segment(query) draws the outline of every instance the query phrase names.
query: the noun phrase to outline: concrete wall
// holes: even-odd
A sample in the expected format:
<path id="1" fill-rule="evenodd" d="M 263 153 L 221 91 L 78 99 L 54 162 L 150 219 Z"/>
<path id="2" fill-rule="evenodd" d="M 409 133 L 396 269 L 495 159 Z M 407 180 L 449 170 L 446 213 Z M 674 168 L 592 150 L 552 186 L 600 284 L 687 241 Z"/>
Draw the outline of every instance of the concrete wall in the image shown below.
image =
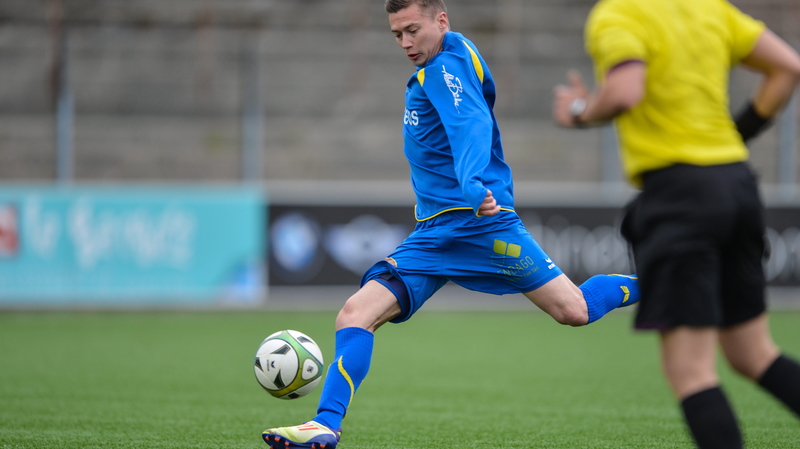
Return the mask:
<path id="1" fill-rule="evenodd" d="M 262 172 L 265 179 L 404 180 L 407 176 L 400 133 L 404 84 L 413 69 L 391 37 L 382 1 L 264 0 L 69 0 L 63 12 L 75 99 L 74 177 L 80 181 L 230 181 L 241 177 L 241 135 L 246 53 L 252 49 L 260 60 L 265 129 Z M 451 26 L 474 40 L 491 66 L 500 90 L 497 109 L 508 153 L 518 181 L 598 181 L 604 177 L 600 155 L 600 130 L 570 132 L 554 128 L 549 118 L 552 88 L 573 66 L 590 78 L 590 63 L 582 48 L 581 27 L 594 0 L 449 0 Z M 0 181 L 53 180 L 56 170 L 52 71 L 59 54 L 55 27 L 59 1 L 4 0 L 0 5 Z M 762 20 L 796 47 L 800 47 L 800 3 L 795 0 L 733 0 L 735 4 Z M 777 179 L 776 133 L 773 129 L 754 144 L 754 163 L 767 183 Z M 752 88 L 752 76 L 738 71 L 733 75 L 734 104 L 739 104 Z"/>

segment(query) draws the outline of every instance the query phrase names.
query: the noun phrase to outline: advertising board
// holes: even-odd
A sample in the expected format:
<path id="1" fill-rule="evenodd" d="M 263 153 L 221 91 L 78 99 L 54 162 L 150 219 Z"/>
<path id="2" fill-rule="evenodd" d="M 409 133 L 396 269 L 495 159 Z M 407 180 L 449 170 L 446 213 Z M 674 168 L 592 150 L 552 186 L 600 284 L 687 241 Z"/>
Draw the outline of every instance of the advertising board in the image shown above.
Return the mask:
<path id="1" fill-rule="evenodd" d="M 263 255 L 265 250 L 263 237 L 266 221 L 263 195 L 258 190 L 236 187 L 141 187 L 87 186 L 62 188 L 49 186 L 5 186 L 0 189 L 0 305 L 80 305 L 213 304 L 221 301 L 258 302 L 264 294 L 265 282 Z"/>
<path id="2" fill-rule="evenodd" d="M 329 206 L 306 204 L 281 204 L 269 206 L 270 285 L 358 285 L 363 272 L 375 262 L 387 256 L 415 226 L 413 206 Z M 627 245 L 619 234 L 620 206 L 574 206 L 556 207 L 551 205 L 539 207 L 534 205 L 516 208 L 528 229 L 548 254 L 574 282 L 580 283 L 595 273 L 633 273 Z M 768 207 L 766 215 L 767 221 L 768 256 L 765 260 L 765 267 L 770 286 L 800 286 L 800 207 Z"/>

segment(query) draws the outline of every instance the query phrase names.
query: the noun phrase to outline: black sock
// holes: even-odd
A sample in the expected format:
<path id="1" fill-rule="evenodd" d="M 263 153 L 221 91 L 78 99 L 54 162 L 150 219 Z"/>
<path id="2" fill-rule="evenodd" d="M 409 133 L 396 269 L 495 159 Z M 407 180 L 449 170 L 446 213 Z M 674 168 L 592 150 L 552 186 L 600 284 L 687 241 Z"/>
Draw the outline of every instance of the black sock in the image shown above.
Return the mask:
<path id="1" fill-rule="evenodd" d="M 714 387 L 709 389 L 696 393 L 684 399 L 681 403 L 685 419 L 697 445 L 701 449 L 743 449 L 743 442 L 739 426 L 732 409 L 724 393 L 720 387 Z"/>
<path id="2" fill-rule="evenodd" d="M 759 385 L 769 392 L 800 416 L 800 365 L 799 363 L 781 354 L 765 372 L 759 381 Z"/>

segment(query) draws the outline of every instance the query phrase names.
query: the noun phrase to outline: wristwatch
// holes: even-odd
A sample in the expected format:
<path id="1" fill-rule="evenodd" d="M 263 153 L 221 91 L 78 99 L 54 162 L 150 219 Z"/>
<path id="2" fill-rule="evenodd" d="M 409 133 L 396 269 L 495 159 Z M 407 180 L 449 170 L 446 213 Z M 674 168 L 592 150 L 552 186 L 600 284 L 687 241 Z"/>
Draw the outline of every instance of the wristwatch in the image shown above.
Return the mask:
<path id="1" fill-rule="evenodd" d="M 580 119 L 580 115 L 586 110 L 587 106 L 587 102 L 584 98 L 578 97 L 573 100 L 569 106 L 569 112 L 572 119 L 573 124 L 577 127 L 583 126 L 584 122 Z"/>

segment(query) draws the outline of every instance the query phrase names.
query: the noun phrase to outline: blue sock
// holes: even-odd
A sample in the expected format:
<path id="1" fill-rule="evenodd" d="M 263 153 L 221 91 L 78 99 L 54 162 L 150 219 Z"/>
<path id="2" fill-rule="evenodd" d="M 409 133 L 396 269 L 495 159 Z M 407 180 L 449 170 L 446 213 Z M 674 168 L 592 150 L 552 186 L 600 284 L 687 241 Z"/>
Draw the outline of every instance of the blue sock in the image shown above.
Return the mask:
<path id="1" fill-rule="evenodd" d="M 324 383 L 315 421 L 333 430 L 340 429 L 342 421 L 357 389 L 366 376 L 369 369 L 374 343 L 374 334 L 364 329 L 355 327 L 350 327 L 336 331 L 335 358 L 328 370 Z"/>
<path id="2" fill-rule="evenodd" d="M 609 275 L 597 275 L 590 278 L 579 287 L 582 291 L 588 307 L 589 316 L 589 320 L 587 324 L 594 322 L 612 310 L 621 307 L 625 307 L 637 303 L 640 299 L 640 292 L 638 284 L 638 279 L 636 275 L 626 275 L 613 274 Z"/>

